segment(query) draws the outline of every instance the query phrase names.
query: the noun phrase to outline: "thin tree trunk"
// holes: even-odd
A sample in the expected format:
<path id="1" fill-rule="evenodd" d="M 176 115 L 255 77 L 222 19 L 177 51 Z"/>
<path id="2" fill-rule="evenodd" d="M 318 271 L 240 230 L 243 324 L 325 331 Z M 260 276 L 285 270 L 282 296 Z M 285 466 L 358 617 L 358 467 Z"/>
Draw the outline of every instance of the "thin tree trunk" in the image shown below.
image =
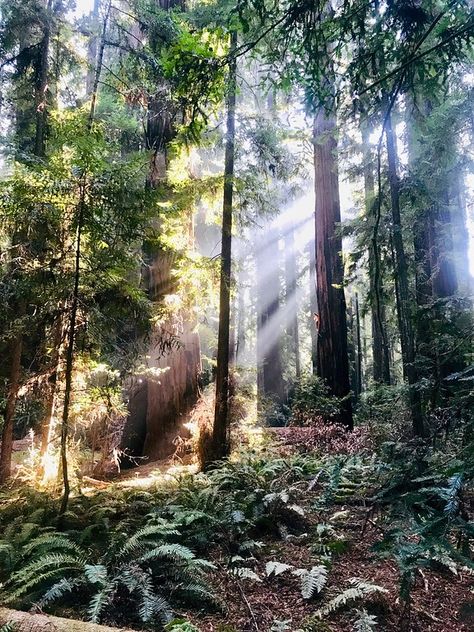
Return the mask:
<path id="1" fill-rule="evenodd" d="M 11 476 L 11 466 L 13 442 L 14 417 L 15 413 L 17 397 L 20 384 L 21 366 L 21 357 L 23 341 L 23 337 L 22 333 L 18 333 L 12 342 L 11 351 L 9 384 L 2 433 L 2 439 L 0 453 L 0 484 L 4 484 Z"/>
<path id="2" fill-rule="evenodd" d="M 341 219 L 338 180 L 336 125 L 335 114 L 326 112 L 321 107 L 314 118 L 315 214 L 317 298 L 319 328 L 317 374 L 327 383 L 331 394 L 340 398 L 344 398 L 339 421 L 352 430 L 353 425 L 350 392 L 347 333 L 346 306 L 343 283 L 342 240 L 337 231 Z"/>
<path id="3" fill-rule="evenodd" d="M 65 365 L 65 378 L 64 399 L 61 424 L 60 464 L 63 484 L 63 493 L 59 513 L 60 518 L 65 514 L 68 505 L 70 490 L 70 485 L 68 473 L 67 448 L 69 429 L 69 415 L 71 398 L 75 340 L 79 297 L 79 289 L 81 273 L 80 267 L 82 252 L 82 233 L 84 226 L 86 199 L 87 173 L 83 173 L 81 178 L 77 217 L 76 243 L 74 269 L 74 283 L 69 316 Z M 94 121 L 97 96 L 105 46 L 105 38 L 111 6 L 110 0 L 104 18 L 95 77 L 88 122 L 88 132 L 90 132 Z"/>
<path id="4" fill-rule="evenodd" d="M 294 363 L 295 369 L 295 376 L 298 380 L 301 374 L 300 352 L 299 348 L 298 303 L 296 300 L 297 282 L 297 271 L 294 232 L 293 226 L 290 226 L 284 236 L 285 253 L 285 296 L 286 304 L 294 303 L 294 309 L 289 310 L 287 315 L 286 332 L 289 356 Z"/>
<path id="5" fill-rule="evenodd" d="M 45 133 L 48 109 L 47 104 L 48 98 L 49 54 L 51 34 L 51 20 L 52 0 L 48 0 L 46 7 L 46 15 L 43 39 L 41 43 L 41 52 L 40 67 L 38 81 L 38 87 L 36 91 L 36 124 L 35 147 L 35 154 L 38 156 L 44 156 L 45 150 Z"/>
<path id="6" fill-rule="evenodd" d="M 283 370 L 281 354 L 281 327 L 284 323 L 282 316 L 280 297 L 280 274 L 279 265 L 280 255 L 278 234 L 276 230 L 268 231 L 261 230 L 255 248 L 255 256 L 257 283 L 257 385 L 258 405 L 260 410 L 267 399 L 279 403 L 284 402 L 286 395 L 286 389 L 283 377 Z"/>
<path id="7" fill-rule="evenodd" d="M 57 395 L 58 379 L 62 354 L 62 345 L 64 334 L 64 322 L 63 315 L 61 312 L 54 326 L 53 350 L 51 360 L 51 375 L 48 381 L 49 387 L 46 397 L 44 415 L 41 430 L 41 441 L 40 452 L 41 466 L 43 471 L 40 475 L 44 475 L 44 461 L 52 438 L 53 424 Z"/>
<path id="8" fill-rule="evenodd" d="M 390 188 L 393 231 L 392 235 L 395 258 L 394 262 L 396 282 L 398 287 L 397 298 L 397 308 L 400 331 L 400 337 L 402 353 L 402 360 L 404 376 L 410 388 L 410 403 L 413 431 L 416 436 L 424 436 L 424 429 L 420 395 L 415 386 L 418 380 L 415 364 L 415 344 L 411 316 L 408 276 L 408 269 L 403 241 L 400 210 L 399 183 L 397 172 L 397 152 L 390 114 L 387 115 L 385 128 L 388 163 L 388 172 Z"/>
<path id="9" fill-rule="evenodd" d="M 385 319 L 385 309 L 383 300 L 380 249 L 378 241 L 378 232 L 380 219 L 377 215 L 375 200 L 375 185 L 374 174 L 371 162 L 369 131 L 365 123 L 361 127 L 364 150 L 364 175 L 365 205 L 366 215 L 375 223 L 373 230 L 369 251 L 369 273 L 373 358 L 373 378 L 376 383 L 390 384 L 390 354 Z"/>
<path id="10" fill-rule="evenodd" d="M 357 397 L 360 397 L 362 390 L 362 381 L 363 377 L 362 364 L 363 354 L 362 354 L 361 331 L 360 315 L 358 295 L 356 292 L 355 297 L 355 318 L 356 340 L 356 371 Z"/>
<path id="11" fill-rule="evenodd" d="M 230 56 L 227 97 L 226 101 L 227 117 L 224 176 L 223 209 L 221 253 L 220 298 L 216 382 L 216 397 L 210 460 L 212 462 L 228 455 L 230 451 L 229 385 L 229 351 L 231 262 L 233 195 L 235 140 L 236 78 L 236 59 L 234 55 L 237 43 L 237 32 L 232 30 L 231 37 Z"/>

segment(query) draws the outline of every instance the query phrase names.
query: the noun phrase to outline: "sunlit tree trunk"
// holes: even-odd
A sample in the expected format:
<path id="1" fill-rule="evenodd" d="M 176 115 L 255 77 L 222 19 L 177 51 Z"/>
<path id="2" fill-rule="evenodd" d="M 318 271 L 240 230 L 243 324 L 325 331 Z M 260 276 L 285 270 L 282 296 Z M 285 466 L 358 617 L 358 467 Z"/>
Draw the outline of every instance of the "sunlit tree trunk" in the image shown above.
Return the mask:
<path id="1" fill-rule="evenodd" d="M 358 294 L 356 292 L 354 304 L 355 312 L 355 334 L 356 348 L 356 392 L 358 398 L 362 394 L 363 371 L 363 353 L 361 339 L 361 331 L 360 314 Z"/>
<path id="2" fill-rule="evenodd" d="M 79 305 L 79 292 L 81 273 L 82 245 L 82 233 L 84 226 L 86 207 L 86 187 L 88 174 L 84 172 L 81 176 L 79 198 L 77 209 L 77 221 L 74 266 L 74 281 L 67 322 L 66 349 L 64 379 L 64 398 L 61 423 L 60 458 L 60 468 L 63 484 L 63 493 L 59 513 L 61 519 L 64 515 L 68 505 L 70 490 L 67 455 L 69 431 L 69 417 L 72 393 L 72 384 L 77 320 Z M 88 122 L 88 131 L 90 134 L 94 122 L 98 91 L 105 47 L 105 39 L 111 7 L 111 0 L 109 0 L 104 17 L 98 55 L 95 77 Z"/>
<path id="3" fill-rule="evenodd" d="M 7 395 L 2 433 L 2 441 L 0 455 L 0 483 L 4 482 L 11 476 L 11 466 L 13 442 L 14 419 L 21 375 L 21 360 L 23 345 L 23 332 L 19 332 L 14 336 L 9 348 L 10 365 Z M 37 157 L 44 157 L 46 128 L 48 78 L 52 11 L 52 0 L 48 0 L 44 6 L 45 14 L 43 23 L 43 36 L 40 42 L 40 62 L 35 80 L 35 128 L 33 152 Z M 17 305 L 16 318 L 20 318 L 26 315 L 26 308 L 25 301 L 20 298 Z M 15 232 L 12 245 L 21 247 L 25 237 L 19 232 Z M 22 124 L 22 115 L 17 111 L 17 126 Z M 21 142 L 22 129 L 17 127 L 17 135 Z M 31 34 L 25 33 L 25 45 L 27 45 L 27 39 Z"/>
<path id="4" fill-rule="evenodd" d="M 13 435 L 14 419 L 17 397 L 20 384 L 21 370 L 21 356 L 23 340 L 23 335 L 20 333 L 15 336 L 11 346 L 10 367 L 9 380 L 2 433 L 2 439 L 0 453 L 0 484 L 5 483 L 11 475 L 11 467 L 13 443 Z"/>
<path id="5" fill-rule="evenodd" d="M 296 380 L 301 376 L 301 368 L 299 342 L 299 337 L 298 314 L 299 302 L 297 299 L 297 268 L 294 233 L 294 227 L 290 226 L 284 236 L 285 274 L 285 300 L 288 311 L 287 314 L 286 333 L 289 357 L 294 364 Z"/>
<path id="6" fill-rule="evenodd" d="M 309 299 L 310 315 L 309 324 L 311 340 L 311 361 L 313 374 L 317 374 L 317 355 L 318 333 L 318 325 L 317 321 L 318 315 L 317 299 L 316 280 L 316 260 L 315 255 L 316 247 L 314 241 L 310 241 L 308 248 L 309 260 Z"/>
<path id="7" fill-rule="evenodd" d="M 343 284 L 342 239 L 336 230 L 341 219 L 338 180 L 337 149 L 337 131 L 335 114 L 319 108 L 314 120 L 314 145 L 316 264 L 318 314 L 318 353 L 317 364 L 318 374 L 327 384 L 332 395 L 345 399 L 340 414 L 340 422 L 352 429 L 352 406 L 349 395 L 350 388 L 347 338 L 346 304 Z"/>
<path id="8" fill-rule="evenodd" d="M 186 432 L 183 427 L 187 414 L 198 399 L 199 393 L 198 379 L 201 368 L 200 341 L 193 318 L 181 310 L 166 317 L 165 322 L 155 327 L 152 333 L 146 361 L 148 367 L 158 373 L 157 377 L 142 374 L 130 388 L 128 408 L 129 412 L 120 446 L 132 456 L 146 456 L 151 459 L 164 459 L 174 452 L 176 437 Z M 146 183 L 147 188 L 162 190 L 166 200 L 170 146 L 177 134 L 177 126 L 183 117 L 179 104 L 170 98 L 170 88 L 165 78 L 161 76 L 153 93 L 148 96 L 145 136 L 146 149 L 151 153 Z M 151 300 L 160 303 L 166 296 L 178 291 L 176 279 L 173 274 L 174 254 L 159 247 L 152 247 L 145 255 L 148 265 L 143 267 L 143 280 Z M 156 4 L 166 11 L 175 8 L 182 8 L 184 4 L 181 0 L 159 0 Z M 192 243 L 195 238 L 191 214 L 188 223 L 188 243 Z"/>
<path id="9" fill-rule="evenodd" d="M 376 383 L 390 384 L 390 353 L 385 318 L 385 308 L 382 287 L 382 266 L 378 236 L 379 232 L 375 235 L 374 227 L 372 227 L 372 234 L 368 252 L 369 260 L 369 274 L 372 340 L 373 362 L 373 378 Z M 363 169 L 364 177 L 365 208 L 366 214 L 372 223 L 379 221 L 376 214 L 375 182 L 370 150 L 370 138 L 368 126 L 364 124 L 361 127 L 364 150 L 364 165 Z"/>
<path id="10" fill-rule="evenodd" d="M 283 402 L 286 395 L 286 388 L 283 376 L 281 349 L 282 338 L 281 334 L 284 323 L 282 316 L 283 305 L 280 299 L 280 275 L 279 264 L 280 258 L 279 243 L 279 236 L 276 230 L 262 230 L 257 239 L 255 255 L 257 284 L 257 386 L 259 407 L 261 408 L 266 400 L 271 400 L 277 403 Z"/>
<path id="11" fill-rule="evenodd" d="M 232 240 L 233 184 L 234 172 L 235 138 L 236 80 L 236 59 L 233 55 L 237 44 L 237 34 L 234 30 L 231 34 L 231 60 L 229 66 L 226 107 L 227 112 L 225 157 L 221 253 L 220 295 L 219 304 L 219 321 L 216 378 L 216 391 L 214 421 L 211 442 L 210 463 L 229 455 L 230 450 L 229 388 L 230 301 L 232 256 L 231 250 Z"/>
<path id="12" fill-rule="evenodd" d="M 390 113 L 387 117 L 385 130 L 386 136 L 387 151 L 393 232 L 392 237 L 393 242 L 395 274 L 397 287 L 397 310 L 400 334 L 403 370 L 404 376 L 410 387 L 410 403 L 413 431 L 416 436 L 424 436 L 424 428 L 420 396 L 415 386 L 418 380 L 415 364 L 415 346 L 409 290 L 408 269 L 403 241 L 400 208 L 399 185 L 397 161 L 397 152 Z"/>

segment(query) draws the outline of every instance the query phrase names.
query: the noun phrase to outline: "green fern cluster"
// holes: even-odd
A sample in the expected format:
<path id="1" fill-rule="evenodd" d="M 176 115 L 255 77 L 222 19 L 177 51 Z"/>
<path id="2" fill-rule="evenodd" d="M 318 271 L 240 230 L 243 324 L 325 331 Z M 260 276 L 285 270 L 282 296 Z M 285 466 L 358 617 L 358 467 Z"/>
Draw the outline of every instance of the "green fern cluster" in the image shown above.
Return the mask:
<path id="1" fill-rule="evenodd" d="M 65 535 L 54 531 L 47 531 L 35 537 L 22 548 L 17 570 L 13 572 L 3 590 L 5 603 L 35 603 L 42 609 L 58 601 L 75 596 L 81 605 L 87 596 L 87 613 L 90 621 L 97 622 L 105 618 L 110 622 L 117 622 L 117 615 L 129 603 L 131 612 L 136 612 L 139 623 L 166 625 L 172 618 L 172 604 L 184 601 L 213 600 L 205 575 L 214 566 L 209 562 L 198 557 L 188 548 L 169 539 L 180 537 L 179 531 L 162 522 L 147 525 L 129 536 L 124 533 L 114 532 L 107 545 L 97 556 L 97 551 L 85 549 Z"/>

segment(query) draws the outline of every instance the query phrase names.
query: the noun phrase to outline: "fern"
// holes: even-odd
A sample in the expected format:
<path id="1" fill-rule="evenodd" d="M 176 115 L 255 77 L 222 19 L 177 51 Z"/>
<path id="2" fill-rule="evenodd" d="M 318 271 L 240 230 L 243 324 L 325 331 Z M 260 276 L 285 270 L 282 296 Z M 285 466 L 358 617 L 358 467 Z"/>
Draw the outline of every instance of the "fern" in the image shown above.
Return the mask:
<path id="1" fill-rule="evenodd" d="M 318 610 L 316 614 L 321 618 L 345 606 L 349 603 L 354 601 L 361 600 L 375 593 L 387 593 L 388 591 L 384 588 L 375 584 L 369 583 L 356 578 L 351 578 L 349 581 L 351 587 L 347 589 L 332 599 L 322 608 Z"/>
<path id="2" fill-rule="evenodd" d="M 276 561 L 267 562 L 265 570 L 268 577 L 272 575 L 277 576 L 293 568 L 293 566 L 285 563 L 281 563 Z"/>
<path id="3" fill-rule="evenodd" d="M 235 568 L 231 570 L 232 574 L 240 579 L 246 579 L 258 582 L 262 582 L 260 576 L 251 569 L 247 567 L 241 567 L 239 568 Z"/>
<path id="4" fill-rule="evenodd" d="M 371 615 L 364 609 L 360 610 L 356 610 L 357 618 L 354 623 L 354 632 L 372 632 L 376 629 L 377 625 L 377 618 L 373 615 Z"/>
<path id="5" fill-rule="evenodd" d="M 61 578 L 58 582 L 52 585 L 41 598 L 37 603 L 39 610 L 41 610 L 48 605 L 53 602 L 60 600 L 66 593 L 70 593 L 82 584 L 82 580 L 79 578 L 75 579 Z"/>
<path id="6" fill-rule="evenodd" d="M 297 569 L 292 573 L 301 577 L 301 593 L 303 598 L 307 600 L 311 599 L 314 595 L 321 592 L 326 584 L 327 580 L 327 568 L 321 565 L 312 567 L 309 571 L 305 569 Z"/>

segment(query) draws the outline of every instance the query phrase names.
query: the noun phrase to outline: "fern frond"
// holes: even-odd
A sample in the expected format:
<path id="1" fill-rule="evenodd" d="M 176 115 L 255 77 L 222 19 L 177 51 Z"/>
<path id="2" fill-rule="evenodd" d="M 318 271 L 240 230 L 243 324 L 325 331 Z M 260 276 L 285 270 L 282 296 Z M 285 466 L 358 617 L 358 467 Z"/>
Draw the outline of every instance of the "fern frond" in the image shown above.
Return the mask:
<path id="1" fill-rule="evenodd" d="M 163 558 L 169 558 L 175 561 L 185 561 L 187 562 L 195 559 L 195 554 L 188 548 L 182 545 L 176 544 L 164 544 L 153 548 L 142 555 L 137 559 L 137 563 L 142 563 L 148 561 L 154 561 Z"/>
<path id="2" fill-rule="evenodd" d="M 352 578 L 349 580 L 351 587 L 347 589 L 329 601 L 327 605 L 317 611 L 316 615 L 321 618 L 345 606 L 350 602 L 357 601 L 375 593 L 387 593 L 388 591 L 382 587 L 356 578 Z"/>
<path id="3" fill-rule="evenodd" d="M 42 609 L 51 603 L 60 599 L 67 593 L 69 593 L 82 584 L 82 578 L 72 579 L 66 578 L 62 578 L 50 587 L 37 603 L 38 609 Z"/>
<path id="4" fill-rule="evenodd" d="M 95 584 L 106 585 L 107 581 L 108 573 L 106 566 L 99 564 L 95 565 L 85 564 L 84 567 L 84 573 L 86 578 L 90 583 Z"/>
<path id="5" fill-rule="evenodd" d="M 98 623 L 103 611 L 111 602 L 113 598 L 113 595 L 116 589 L 116 582 L 111 582 L 105 584 L 99 591 L 94 594 L 89 604 L 88 611 L 89 620 L 93 623 Z"/>
<path id="6" fill-rule="evenodd" d="M 356 610 L 357 618 L 354 624 L 354 632 L 372 632 L 376 629 L 377 625 L 377 618 L 373 615 L 371 615 L 364 609 L 360 610 Z"/>
<path id="7" fill-rule="evenodd" d="M 55 551 L 60 552 L 68 552 L 80 555 L 84 554 L 81 548 L 66 536 L 55 532 L 48 532 L 40 535 L 32 540 L 23 548 L 22 552 L 25 556 L 29 556 L 33 554 L 47 553 L 51 553 Z"/>
<path id="8" fill-rule="evenodd" d="M 293 566 L 285 563 L 281 563 L 276 561 L 269 561 L 266 565 L 265 569 L 267 577 L 272 575 L 277 576 L 293 568 Z"/>
<path id="9" fill-rule="evenodd" d="M 327 580 L 327 567 L 320 565 L 312 567 L 309 571 L 302 569 L 304 571 L 301 575 L 301 593 L 304 599 L 308 600 L 312 598 L 315 593 L 320 593 L 326 584 Z"/>
<path id="10" fill-rule="evenodd" d="M 262 580 L 257 573 L 256 573 L 251 569 L 247 567 L 240 568 L 235 568 L 230 570 L 231 574 L 232 574 L 240 579 L 246 579 L 255 581 L 262 582 Z"/>

